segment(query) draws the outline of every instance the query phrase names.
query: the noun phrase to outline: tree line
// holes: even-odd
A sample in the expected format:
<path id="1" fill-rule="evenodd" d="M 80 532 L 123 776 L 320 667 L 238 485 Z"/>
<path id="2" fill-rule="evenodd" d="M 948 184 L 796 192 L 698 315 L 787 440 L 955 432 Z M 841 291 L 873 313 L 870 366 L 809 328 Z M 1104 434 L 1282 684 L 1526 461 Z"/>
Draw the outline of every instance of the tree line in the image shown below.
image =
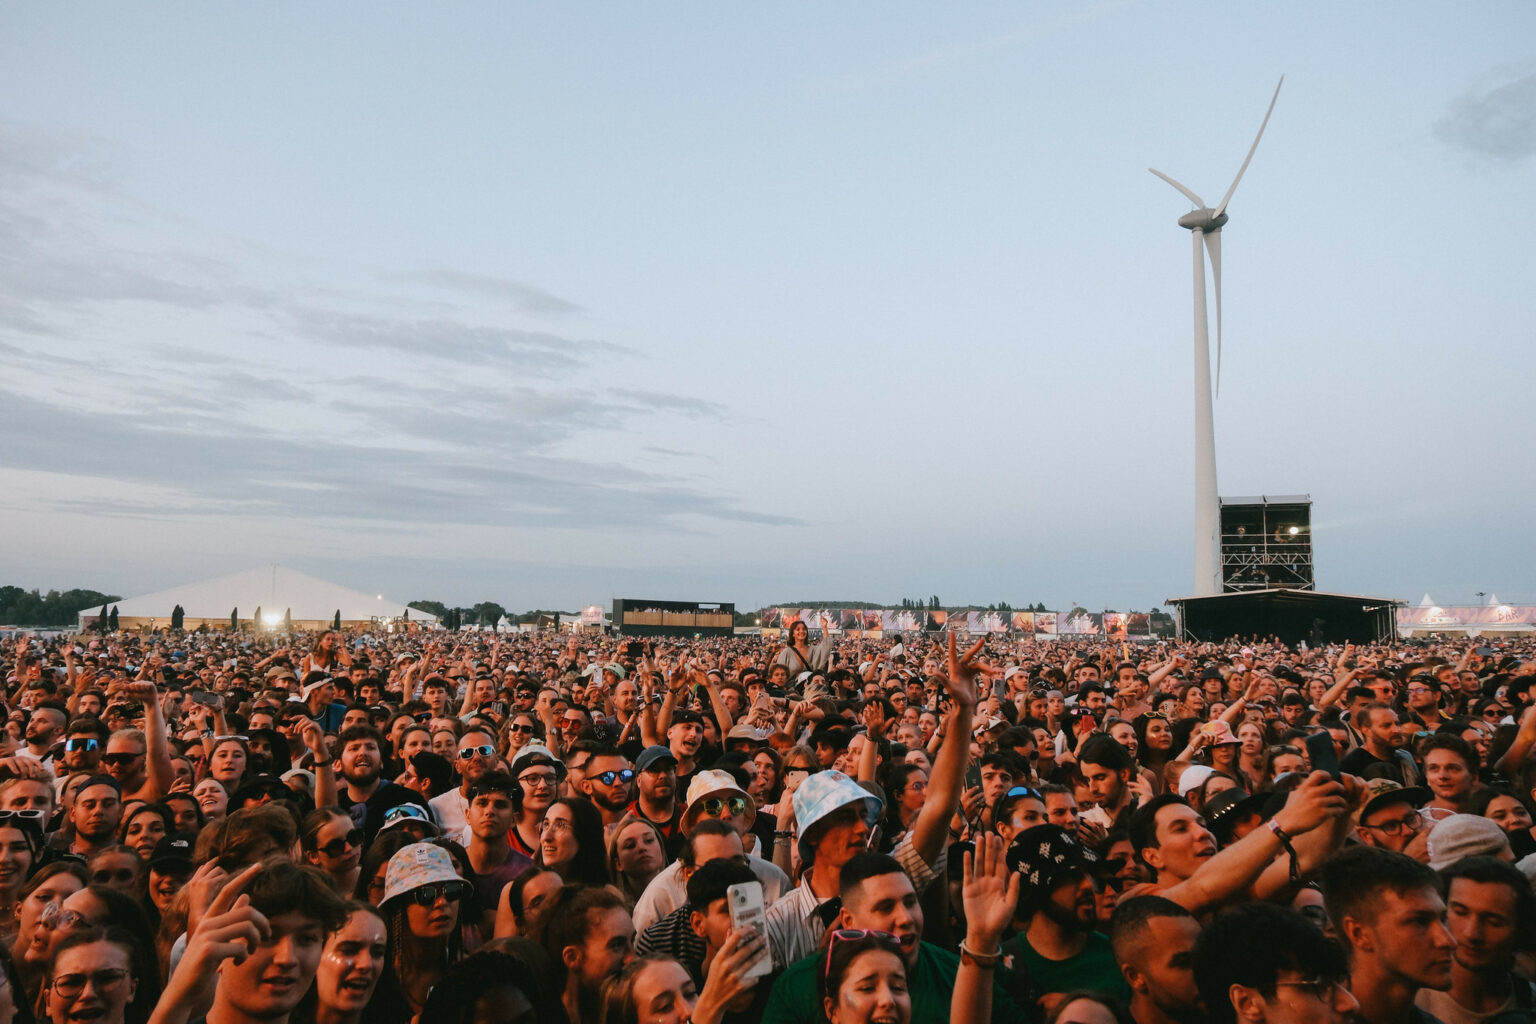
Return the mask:
<path id="1" fill-rule="evenodd" d="M 50 590 L 45 594 L 36 589 L 27 590 L 19 586 L 0 586 L 0 624 L 31 627 L 60 627 L 76 625 L 78 612 L 121 600 L 120 596 L 105 594 L 89 589 Z"/>

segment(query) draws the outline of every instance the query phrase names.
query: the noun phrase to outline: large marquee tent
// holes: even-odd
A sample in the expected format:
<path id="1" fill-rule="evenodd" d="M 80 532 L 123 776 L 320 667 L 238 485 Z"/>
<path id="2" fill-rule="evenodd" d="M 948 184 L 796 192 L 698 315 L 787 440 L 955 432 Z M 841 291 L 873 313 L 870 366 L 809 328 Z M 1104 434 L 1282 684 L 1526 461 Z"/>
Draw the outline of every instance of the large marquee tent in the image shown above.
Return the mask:
<path id="1" fill-rule="evenodd" d="M 273 565 L 191 583 L 116 602 L 119 629 L 169 628 L 174 607 L 180 605 L 184 611 L 183 629 L 190 631 L 205 625 L 210 629 L 228 628 L 233 613 L 243 629 L 271 629 L 281 627 L 286 615 L 296 629 L 330 629 L 338 612 L 344 629 L 360 629 L 383 622 L 405 620 L 431 627 L 439 625 L 437 617 L 384 595 L 361 592 L 278 565 Z M 80 612 L 79 628 L 83 631 L 97 623 L 99 608 Z M 262 621 L 252 621 L 259 608 Z"/>

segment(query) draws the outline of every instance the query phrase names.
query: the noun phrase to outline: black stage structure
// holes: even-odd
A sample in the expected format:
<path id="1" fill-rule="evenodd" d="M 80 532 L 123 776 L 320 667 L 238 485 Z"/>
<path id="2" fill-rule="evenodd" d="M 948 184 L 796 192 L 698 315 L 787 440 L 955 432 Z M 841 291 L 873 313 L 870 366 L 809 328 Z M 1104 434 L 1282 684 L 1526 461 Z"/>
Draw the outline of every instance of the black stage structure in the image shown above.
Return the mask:
<path id="1" fill-rule="evenodd" d="M 1395 635 L 1395 609 L 1404 602 L 1390 599 L 1316 592 L 1312 590 L 1276 588 L 1168 600 L 1174 608 L 1179 636 L 1199 642 L 1214 642 L 1237 638 L 1274 636 L 1291 646 L 1303 641 L 1315 647 L 1330 643 L 1382 641 Z"/>
<path id="2" fill-rule="evenodd" d="M 734 636 L 734 603 L 709 603 L 630 599 L 614 599 L 611 624 L 622 636 L 659 637 Z"/>

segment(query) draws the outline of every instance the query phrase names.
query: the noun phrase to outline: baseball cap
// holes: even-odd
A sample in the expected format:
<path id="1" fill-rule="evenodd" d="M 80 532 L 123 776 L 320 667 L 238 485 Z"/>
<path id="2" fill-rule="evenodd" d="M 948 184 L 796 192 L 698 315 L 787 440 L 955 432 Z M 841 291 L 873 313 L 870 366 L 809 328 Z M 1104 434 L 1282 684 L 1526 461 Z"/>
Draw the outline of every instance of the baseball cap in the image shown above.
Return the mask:
<path id="1" fill-rule="evenodd" d="M 666 760 L 676 766 L 678 762 L 676 757 L 667 746 L 656 745 L 648 747 L 636 758 L 635 765 L 636 772 L 644 772 L 659 761 Z"/>
<path id="2" fill-rule="evenodd" d="M 1006 862 L 1009 868 L 1023 874 L 1023 884 L 1033 888 L 1050 890 L 1058 883 L 1080 873 L 1092 873 L 1100 866 L 1100 858 L 1095 851 L 1085 846 L 1071 833 L 1057 825 L 1045 824 L 1030 828 L 1015 836 L 1006 853 Z"/>
<path id="3" fill-rule="evenodd" d="M 194 840 L 192 836 L 182 833 L 173 833 L 165 836 L 155 844 L 147 865 L 151 870 L 160 868 L 190 870 L 193 865 L 193 852 Z"/>

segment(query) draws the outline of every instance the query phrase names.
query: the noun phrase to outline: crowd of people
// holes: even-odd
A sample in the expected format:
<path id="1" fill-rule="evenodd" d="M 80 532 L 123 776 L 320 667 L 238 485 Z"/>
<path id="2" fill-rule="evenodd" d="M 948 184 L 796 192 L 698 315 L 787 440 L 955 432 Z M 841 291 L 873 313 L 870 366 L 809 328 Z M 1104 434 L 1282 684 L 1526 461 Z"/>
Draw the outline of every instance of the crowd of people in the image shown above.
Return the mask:
<path id="1" fill-rule="evenodd" d="M 0 640 L 6 718 L 0 753 L 0 1024 L 589 1022 L 1166 1024 L 1509 1022 L 1529 1020 L 1536 1001 L 1536 644 L 1521 640 L 1388 641 L 1307 649 L 1262 639 L 1216 644 L 913 634 L 856 640 L 794 624 L 779 638 L 660 639 L 545 633 L 112 634 Z"/>

